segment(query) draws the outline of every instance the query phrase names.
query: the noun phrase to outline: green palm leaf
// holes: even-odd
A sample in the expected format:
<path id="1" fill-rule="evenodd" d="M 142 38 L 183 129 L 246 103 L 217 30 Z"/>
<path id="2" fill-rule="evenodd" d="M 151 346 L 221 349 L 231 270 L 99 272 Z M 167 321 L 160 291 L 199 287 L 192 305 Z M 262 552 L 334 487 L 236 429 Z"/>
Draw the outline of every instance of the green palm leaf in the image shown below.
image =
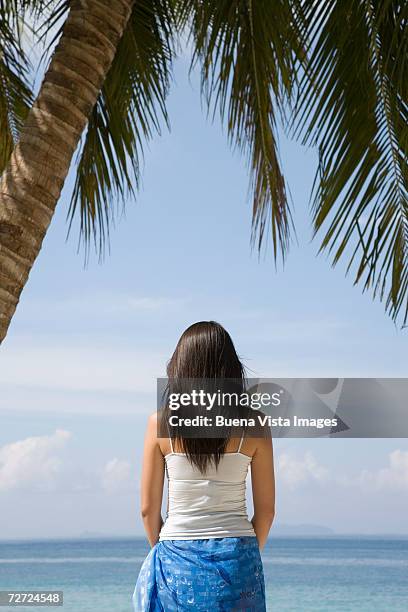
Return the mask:
<path id="1" fill-rule="evenodd" d="M 32 97 L 29 82 L 29 62 L 22 46 L 22 20 L 20 3 L 1 0 L 0 5 L 0 173 L 4 170 L 8 161 L 32 102 Z"/>
<path id="2" fill-rule="evenodd" d="M 322 3 L 305 0 L 303 6 L 310 36 L 310 63 L 299 88 L 299 104 L 296 117 L 304 142 L 318 145 L 320 162 L 313 197 L 315 232 L 326 228 L 320 249 L 329 249 L 335 265 L 343 256 L 348 258 L 347 271 L 354 270 L 355 281 L 385 300 L 386 308 L 395 320 L 401 313 L 405 324 L 408 314 L 408 176 L 407 170 L 408 124 L 407 16 L 408 7 L 406 3 L 387 0 L 380 2 L 347 0 L 343 2 L 330 1 Z"/>
<path id="3" fill-rule="evenodd" d="M 182 0 L 179 15 L 182 23 L 192 25 L 194 49 L 193 63 L 199 59 L 202 67 L 202 90 L 209 107 L 219 111 L 222 119 L 226 124 L 230 142 L 246 154 L 251 172 L 253 196 L 253 240 L 261 246 L 267 228 L 270 224 L 275 259 L 279 248 L 284 256 L 289 240 L 291 219 L 286 186 L 280 163 L 277 138 L 277 120 L 285 114 L 286 104 L 290 101 L 297 72 L 297 59 L 300 63 L 303 59 L 301 30 L 299 22 L 298 3 L 293 1 L 243 0 Z"/>
<path id="4" fill-rule="evenodd" d="M 114 221 L 118 203 L 123 205 L 128 194 L 134 194 L 139 184 L 139 167 L 144 143 L 151 138 L 154 132 L 160 132 L 160 117 L 168 121 L 165 105 L 170 79 L 170 65 L 173 54 L 172 28 L 173 17 L 171 3 L 167 0 L 141 0 L 136 2 L 128 25 L 119 45 L 115 58 L 96 104 L 92 112 L 82 146 L 79 153 L 76 180 L 68 215 L 70 220 L 69 231 L 77 211 L 80 218 L 80 237 L 88 249 L 91 237 L 97 250 L 102 257 L 106 243 L 109 244 L 109 227 Z"/>
<path id="5" fill-rule="evenodd" d="M 41 32 L 45 33 L 54 27 L 56 21 L 68 8 L 68 0 L 0 0 L 0 173 L 4 170 L 28 113 L 33 103 L 32 82 L 33 67 L 30 62 L 25 48 L 27 39 L 31 38 L 33 46 L 42 38 Z M 64 6 L 62 13 L 60 6 Z"/>

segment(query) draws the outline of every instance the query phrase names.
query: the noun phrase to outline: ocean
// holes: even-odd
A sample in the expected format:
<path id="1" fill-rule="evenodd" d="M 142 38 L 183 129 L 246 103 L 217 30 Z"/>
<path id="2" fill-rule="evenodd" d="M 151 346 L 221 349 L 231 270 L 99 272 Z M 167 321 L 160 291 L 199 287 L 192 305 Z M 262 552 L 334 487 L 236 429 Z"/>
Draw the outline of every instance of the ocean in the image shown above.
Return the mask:
<path id="1" fill-rule="evenodd" d="M 332 537 L 275 537 L 270 540 L 262 554 L 264 566 L 267 596 L 267 609 L 279 612 L 355 611 L 360 612 L 408 612 L 408 539 L 369 537 Z M 66 612 L 132 612 L 131 597 L 140 566 L 149 548 L 143 539 L 79 539 L 74 540 L 11 542 L 0 542 L 0 590 L 64 590 L 64 607 L 60 609 Z M 51 608 L 25 607 L 3 608 L 0 610 L 43 610 Z"/>

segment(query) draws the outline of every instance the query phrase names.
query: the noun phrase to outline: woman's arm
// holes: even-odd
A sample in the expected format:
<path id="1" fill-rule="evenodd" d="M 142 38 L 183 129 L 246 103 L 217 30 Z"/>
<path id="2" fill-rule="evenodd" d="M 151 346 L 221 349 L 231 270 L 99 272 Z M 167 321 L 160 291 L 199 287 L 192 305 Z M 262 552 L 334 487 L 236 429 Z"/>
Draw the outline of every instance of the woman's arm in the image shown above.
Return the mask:
<path id="1" fill-rule="evenodd" d="M 142 476 L 141 487 L 141 513 L 145 529 L 149 543 L 153 546 L 157 543 L 162 524 L 161 509 L 163 492 L 164 474 L 164 459 L 159 446 L 157 438 L 157 414 L 150 416 L 147 428 L 144 445 Z"/>
<path id="2" fill-rule="evenodd" d="M 252 522 L 258 541 L 260 549 L 264 548 L 275 514 L 275 485 L 272 440 L 270 436 L 269 437 L 260 439 L 251 463 L 251 473 L 254 513 Z"/>

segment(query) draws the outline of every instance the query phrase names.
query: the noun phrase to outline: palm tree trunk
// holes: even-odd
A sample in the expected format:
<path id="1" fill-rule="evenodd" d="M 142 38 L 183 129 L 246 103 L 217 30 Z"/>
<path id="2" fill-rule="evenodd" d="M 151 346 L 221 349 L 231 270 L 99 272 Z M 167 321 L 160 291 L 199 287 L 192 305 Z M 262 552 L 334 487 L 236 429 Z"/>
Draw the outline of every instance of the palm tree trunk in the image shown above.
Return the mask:
<path id="1" fill-rule="evenodd" d="M 29 114 L 18 143 L 0 180 L 0 344 L 4 339 L 30 271 L 39 252 L 60 195 L 73 155 L 112 62 L 119 42 L 131 13 L 134 0 L 73 0 L 59 41 L 37 98 Z"/>

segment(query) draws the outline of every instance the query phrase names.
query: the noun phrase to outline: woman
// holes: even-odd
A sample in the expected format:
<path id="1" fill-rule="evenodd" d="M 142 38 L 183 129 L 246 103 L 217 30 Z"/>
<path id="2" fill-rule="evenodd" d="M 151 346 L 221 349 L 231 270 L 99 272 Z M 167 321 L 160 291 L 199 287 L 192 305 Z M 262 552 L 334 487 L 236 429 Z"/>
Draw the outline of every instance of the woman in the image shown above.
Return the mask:
<path id="1" fill-rule="evenodd" d="M 263 571 L 260 552 L 265 543 L 273 520 L 275 499 L 272 443 L 270 435 L 255 438 L 243 435 L 238 438 L 227 433 L 224 438 L 192 438 L 170 431 L 171 437 L 158 437 L 157 415 L 150 417 L 145 439 L 141 494 L 141 511 L 147 536 L 152 548 L 141 569 L 133 597 L 135 612 L 217 611 L 230 612 L 236 610 L 259 612 L 265 611 L 265 595 Z M 168 379 L 174 381 L 188 379 L 232 379 L 244 381 L 244 370 L 228 332 L 216 322 L 197 322 L 182 334 L 167 369 Z M 248 520 L 245 496 L 245 481 L 250 465 L 254 513 L 252 521 Z M 161 511 L 165 471 L 168 477 L 168 508 L 166 521 L 162 522 Z"/>

